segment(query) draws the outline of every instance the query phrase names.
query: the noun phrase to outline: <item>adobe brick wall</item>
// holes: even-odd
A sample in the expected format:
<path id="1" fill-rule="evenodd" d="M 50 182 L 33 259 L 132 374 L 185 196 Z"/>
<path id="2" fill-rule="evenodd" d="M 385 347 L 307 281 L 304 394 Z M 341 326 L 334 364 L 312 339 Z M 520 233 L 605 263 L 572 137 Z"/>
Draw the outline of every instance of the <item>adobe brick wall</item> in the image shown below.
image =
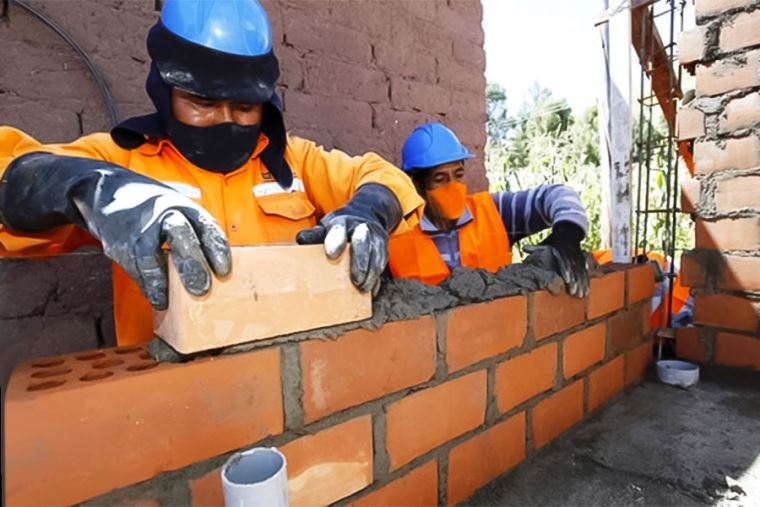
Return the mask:
<path id="1" fill-rule="evenodd" d="M 482 153 L 485 140 L 485 60 L 479 0 L 262 0 L 271 20 L 282 71 L 280 86 L 288 128 L 295 133 L 352 153 L 374 150 L 398 165 L 402 142 L 416 124 L 431 120 L 446 121 L 478 157 L 468 163 L 469 182 L 473 190 L 487 189 Z M 109 263 L 93 254 L 85 261 L 54 258 L 44 263 L 0 260 L 0 332 L 4 352 L 0 370 L 0 384 L 4 385 L 12 364 L 25 358 L 88 349 L 113 340 Z M 70 141 L 84 134 L 109 128 L 105 107 L 77 54 L 50 29 L 15 5 L 10 6 L 8 19 L 0 19 L 0 124 L 18 127 L 45 142 Z M 54 20 L 83 48 L 110 85 L 122 118 L 150 112 L 151 106 L 143 87 L 149 63 L 145 46 L 146 33 L 158 17 L 157 0 L 82 0 L 74 2 L 27 0 Z M 6 298 L 20 290 L 29 307 L 5 312 Z M 66 312 L 51 297 L 51 286 L 68 293 Z M 96 285 L 86 291 L 70 291 L 71 280 L 91 280 Z M 15 309 L 19 304 L 8 300 Z"/>
<path id="2" fill-rule="evenodd" d="M 201 358 L 183 364 L 153 363 L 142 346 L 100 350 L 28 361 L 14 372 L 5 402 L 6 489 L 8 506 L 32 504 L 141 505 L 222 505 L 219 468 L 234 450 L 256 446 L 276 446 L 287 456 L 291 505 L 322 505 L 339 502 L 355 505 L 443 505 L 459 503 L 489 481 L 520 463 L 640 378 L 652 355 L 649 323 L 653 273 L 650 265 L 615 270 L 593 281 L 590 296 L 582 301 L 540 292 L 454 308 L 446 312 L 390 323 L 375 331 L 355 330 L 332 339 L 271 340 L 255 351 Z"/>
<path id="3" fill-rule="evenodd" d="M 679 113 L 680 139 L 694 139 L 695 180 L 687 183 L 683 193 L 696 224 L 695 250 L 685 254 L 682 261 L 684 282 L 694 288 L 696 329 L 679 330 L 677 337 L 678 355 L 694 361 L 760 369 L 760 335 L 757 303 L 760 290 L 760 136 L 760 3 L 756 0 L 696 0 L 697 27 L 681 35 L 679 45 L 681 64 L 696 74 L 696 99 Z"/>

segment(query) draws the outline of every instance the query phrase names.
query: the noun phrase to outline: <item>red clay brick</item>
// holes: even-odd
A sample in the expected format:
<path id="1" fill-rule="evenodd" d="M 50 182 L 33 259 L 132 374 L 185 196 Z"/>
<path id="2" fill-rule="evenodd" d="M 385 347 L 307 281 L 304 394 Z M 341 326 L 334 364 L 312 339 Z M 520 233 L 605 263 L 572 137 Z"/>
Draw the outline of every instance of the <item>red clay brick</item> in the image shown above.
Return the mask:
<path id="1" fill-rule="evenodd" d="M 700 288 L 705 286 L 706 280 L 706 273 L 705 268 L 700 260 L 700 258 L 692 253 L 687 253 L 682 254 L 680 268 L 680 277 L 682 285 L 694 288 Z"/>
<path id="2" fill-rule="evenodd" d="M 751 368 L 760 370 L 760 338 L 730 333 L 718 333 L 716 340 L 715 361 L 718 364 L 736 367 Z"/>
<path id="3" fill-rule="evenodd" d="M 726 255 L 723 258 L 724 263 L 721 270 L 721 275 L 720 288 L 729 290 L 750 291 L 760 291 L 760 258 L 756 257 L 743 257 Z"/>
<path id="4" fill-rule="evenodd" d="M 700 61 L 704 58 L 705 50 L 705 41 L 706 27 L 697 27 L 689 31 L 681 32 L 678 36 L 677 44 L 679 61 L 680 65 L 686 65 Z"/>
<path id="5" fill-rule="evenodd" d="M 527 299 L 524 295 L 496 300 L 492 302 L 462 307 L 453 310 L 449 315 L 447 328 L 446 349 L 446 357 L 449 371 L 454 371 L 522 345 L 527 329 Z"/>
<path id="6" fill-rule="evenodd" d="M 387 324 L 377 331 L 357 330 L 333 340 L 311 340 L 301 344 L 301 361 L 303 376 L 303 396 L 304 418 L 307 423 L 341 410 L 429 380 L 435 372 L 436 340 L 436 327 L 434 318 L 426 317 L 420 319 L 403 321 Z"/>
<path id="7" fill-rule="evenodd" d="M 687 178 L 686 180 L 681 182 L 681 212 L 686 213 L 694 213 L 699 202 L 701 189 L 699 180 L 692 178 Z"/>
<path id="8" fill-rule="evenodd" d="M 754 92 L 744 97 L 731 100 L 726 107 L 720 118 L 719 128 L 722 133 L 735 131 L 741 128 L 749 127 L 760 121 L 760 93 Z M 759 16 L 760 11 L 756 11 Z"/>
<path id="9" fill-rule="evenodd" d="M 629 305 L 647 298 L 651 298 L 654 293 L 654 267 L 651 263 L 632 268 L 627 271 L 627 290 L 628 298 L 627 302 Z"/>
<path id="10" fill-rule="evenodd" d="M 373 444 L 371 415 L 365 415 L 329 428 L 312 435 L 305 436 L 284 445 L 279 449 L 287 458 L 288 488 L 290 505 L 294 507 L 301 506 L 328 505 L 361 490 L 373 482 Z"/>
<path id="11" fill-rule="evenodd" d="M 486 400 L 486 371 L 482 370 L 443 384 L 414 393 L 392 404 L 387 407 L 386 439 L 391 471 L 396 469 L 420 455 L 482 424 L 485 416 Z"/>
<path id="12" fill-rule="evenodd" d="M 534 339 L 538 340 L 580 324 L 584 321 L 584 301 L 564 293 L 554 296 L 547 291 L 541 291 L 533 294 L 533 306 L 531 318 Z"/>
<path id="13" fill-rule="evenodd" d="M 378 506 L 389 507 L 404 507 L 408 506 L 433 507 L 438 506 L 438 468 L 437 463 L 435 459 L 415 469 L 375 491 L 351 503 L 351 507 L 374 507 Z"/>
<path id="14" fill-rule="evenodd" d="M 590 289 L 587 312 L 588 314 L 588 319 L 593 319 L 622 308 L 625 302 L 625 273 L 621 271 L 608 274 L 602 277 L 591 279 Z"/>
<path id="15" fill-rule="evenodd" d="M 760 140 L 755 134 L 741 138 L 726 140 L 723 149 L 715 141 L 699 141 L 695 143 L 694 151 L 695 167 L 695 173 L 699 175 L 709 174 L 720 171 L 731 169 L 750 169 L 760 165 Z"/>
<path id="16" fill-rule="evenodd" d="M 220 467 L 196 479 L 190 480 L 189 484 L 191 492 L 192 507 L 222 507 L 224 504 L 223 492 L 221 478 L 221 467 Z"/>
<path id="17" fill-rule="evenodd" d="M 710 222 L 697 218 L 695 225 L 696 247 L 700 249 L 735 250 L 753 251 L 760 248 L 760 217 L 724 219 Z"/>
<path id="18" fill-rule="evenodd" d="M 760 11 L 757 10 L 749 13 L 740 13 L 732 20 L 723 24 L 720 31 L 719 44 L 720 50 L 724 52 L 728 52 L 760 44 Z"/>
<path id="19" fill-rule="evenodd" d="M 676 329 L 676 351 L 677 357 L 683 359 L 703 364 L 706 360 L 706 351 L 704 345 L 701 341 L 699 328 L 691 327 L 682 327 Z"/>
<path id="20" fill-rule="evenodd" d="M 731 329 L 750 331 L 754 332 L 757 328 L 758 318 L 756 309 L 751 301 L 740 297 L 721 294 L 714 295 L 696 295 L 694 307 L 694 322 L 700 324 Z"/>
<path id="21" fill-rule="evenodd" d="M 588 377 L 589 384 L 588 403 L 588 410 L 591 412 L 623 390 L 625 380 L 624 365 L 624 357 L 620 355 L 608 363 L 591 372 Z"/>
<path id="22" fill-rule="evenodd" d="M 533 444 L 535 448 L 540 448 L 582 419 L 583 415 L 583 380 L 579 380 L 537 404 L 533 409 L 532 418 Z"/>
<path id="23" fill-rule="evenodd" d="M 756 0 L 695 0 L 695 12 L 697 17 L 706 16 L 711 16 L 719 14 L 735 8 L 745 7 L 751 5 Z"/>
<path id="24" fill-rule="evenodd" d="M 602 322 L 594 326 L 575 333 L 564 339 L 563 346 L 563 366 L 564 378 L 567 379 L 586 369 L 592 365 L 604 359 L 605 351 L 605 343 L 606 323 Z"/>
<path id="25" fill-rule="evenodd" d="M 9 504 L 71 504 L 213 457 L 283 431 L 279 348 L 197 360 L 183 364 L 155 364 L 139 346 L 63 356 L 57 366 L 36 366 L 44 363 L 33 361 L 15 370 L 6 395 L 5 426 L 7 498 Z M 53 373 L 53 368 L 61 374 L 39 379 L 42 372 Z M 45 460 L 38 460 L 39 449 L 45 449 Z M 105 455 L 119 458 L 104 460 Z"/>
<path id="26" fill-rule="evenodd" d="M 644 334 L 642 312 L 642 308 L 631 308 L 615 315 L 608 320 L 608 340 L 607 351 L 608 357 L 613 357 L 629 349 L 640 342 Z"/>
<path id="27" fill-rule="evenodd" d="M 705 135 L 704 114 L 702 111 L 694 108 L 682 108 L 678 110 L 677 119 L 677 135 L 679 140 L 688 140 L 704 136 Z"/>
<path id="28" fill-rule="evenodd" d="M 746 208 L 760 208 L 760 176 L 747 176 L 734 178 L 718 182 L 716 196 L 716 207 L 718 212 L 723 212 Z"/>
<path id="29" fill-rule="evenodd" d="M 451 108 L 452 95 L 451 90 L 436 84 L 431 84 L 410 80 L 406 80 L 399 76 L 391 79 L 391 103 L 395 109 L 404 110 L 412 110 L 417 109 L 432 113 L 445 113 Z"/>
<path id="30" fill-rule="evenodd" d="M 647 340 L 646 342 L 632 350 L 625 353 L 625 385 L 628 385 L 640 379 L 643 375 L 647 366 L 651 361 L 653 356 L 652 340 Z"/>
<path id="31" fill-rule="evenodd" d="M 558 347 L 556 343 L 551 343 L 506 361 L 497 366 L 495 374 L 495 384 L 494 389 L 499 409 L 502 413 L 544 391 L 548 390 L 553 387 L 556 375 Z"/>
<path id="32" fill-rule="evenodd" d="M 458 445 L 450 451 L 448 466 L 448 491 L 447 496 L 448 504 L 452 505 L 457 504 L 469 497 L 474 491 L 505 472 L 525 459 L 525 413 L 521 412 Z"/>
<path id="33" fill-rule="evenodd" d="M 760 85 L 760 75 L 758 75 L 760 54 L 757 50 L 746 53 L 747 63 L 737 63 L 731 60 L 721 60 L 709 65 L 697 64 L 696 71 L 696 96 L 710 96 L 719 95 L 730 91 L 753 87 Z"/>

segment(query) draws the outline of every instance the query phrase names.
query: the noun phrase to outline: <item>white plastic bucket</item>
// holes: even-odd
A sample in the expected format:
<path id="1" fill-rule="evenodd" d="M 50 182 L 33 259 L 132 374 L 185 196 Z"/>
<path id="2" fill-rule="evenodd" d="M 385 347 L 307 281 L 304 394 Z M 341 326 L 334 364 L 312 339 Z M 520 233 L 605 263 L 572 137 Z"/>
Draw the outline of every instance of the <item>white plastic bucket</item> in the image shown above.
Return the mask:
<path id="1" fill-rule="evenodd" d="M 684 361 L 674 360 L 661 360 L 657 362 L 657 371 L 659 380 L 664 383 L 677 386 L 688 387 L 695 385 L 699 379 L 699 367 L 692 363 Z"/>
<path id="2" fill-rule="evenodd" d="M 253 448 L 236 454 L 229 458 L 222 468 L 221 475 L 225 507 L 288 507 L 287 470 L 286 457 L 275 448 Z"/>

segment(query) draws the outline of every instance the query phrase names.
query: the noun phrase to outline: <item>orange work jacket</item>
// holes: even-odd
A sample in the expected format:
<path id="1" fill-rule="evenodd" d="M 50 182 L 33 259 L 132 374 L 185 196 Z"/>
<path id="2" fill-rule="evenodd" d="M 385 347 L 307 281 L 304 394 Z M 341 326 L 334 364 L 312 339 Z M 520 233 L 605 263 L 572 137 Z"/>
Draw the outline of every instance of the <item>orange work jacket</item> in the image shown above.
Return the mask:
<path id="1" fill-rule="evenodd" d="M 494 272 L 500 268 L 511 263 L 511 254 L 509 238 L 501 218 L 491 196 L 487 191 L 466 196 L 466 204 L 472 216 L 472 220 L 457 231 L 462 265 L 471 268 L 481 268 Z M 450 275 L 450 271 L 443 260 L 432 238 L 417 225 L 412 231 L 392 237 L 389 243 L 389 264 L 392 275 L 397 278 L 410 278 L 432 285 L 438 284 Z"/>
<path id="2" fill-rule="evenodd" d="M 289 136 L 284 157 L 293 171 L 294 181 L 290 189 L 284 189 L 275 181 L 258 157 L 269 142 L 265 135 L 261 134 L 251 159 L 242 167 L 228 174 L 220 174 L 197 168 L 185 159 L 168 139 L 151 139 L 135 150 L 126 150 L 118 146 L 107 133 L 97 133 L 83 137 L 70 144 L 43 145 L 17 129 L 0 126 L 0 177 L 13 158 L 32 151 L 41 151 L 108 161 L 162 182 L 195 201 L 211 213 L 221 226 L 233 246 L 279 243 L 294 243 L 298 231 L 315 225 L 319 218 L 346 203 L 361 184 L 380 183 L 392 190 L 400 202 L 404 218 L 393 234 L 408 232 L 417 224 L 424 204 L 406 175 L 374 153 L 353 158 L 338 150 L 326 151 L 311 141 Z M 120 345 L 146 342 L 153 337 L 152 308 L 137 286 L 115 263 L 112 270 L 117 341 Z M 0 256 L 46 256 L 67 252 L 94 241 L 86 232 L 71 225 L 36 234 L 18 234 L 0 225 Z"/>

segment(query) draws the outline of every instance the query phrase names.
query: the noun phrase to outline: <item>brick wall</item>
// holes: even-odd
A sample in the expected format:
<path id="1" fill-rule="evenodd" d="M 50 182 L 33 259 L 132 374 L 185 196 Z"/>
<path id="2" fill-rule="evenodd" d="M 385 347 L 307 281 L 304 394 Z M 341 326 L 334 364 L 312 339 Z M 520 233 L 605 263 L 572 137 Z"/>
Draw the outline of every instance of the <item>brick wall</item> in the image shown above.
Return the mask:
<path id="1" fill-rule="evenodd" d="M 6 489 L 8 505 L 85 503 L 95 505 L 222 505 L 219 468 L 234 450 L 259 445 L 276 446 L 287 456 L 291 505 L 322 505 L 340 501 L 357 505 L 429 505 L 458 503 L 495 477 L 512 468 L 640 378 L 652 355 L 649 325 L 653 273 L 650 265 L 613 271 L 592 280 L 590 296 L 584 300 L 538 292 L 459 307 L 433 315 L 389 323 L 375 331 L 355 330 L 332 339 L 274 340 L 253 351 L 202 358 L 183 364 L 154 363 L 142 347 L 117 348 L 32 360 L 14 371 L 5 402 Z"/>
<path id="2" fill-rule="evenodd" d="M 760 369 L 760 339 L 757 302 L 760 295 L 760 150 L 760 3 L 755 0 L 696 0 L 697 27 L 680 36 L 680 63 L 696 74 L 696 99 L 679 113 L 681 139 L 694 139 L 695 181 L 688 182 L 684 190 L 696 223 L 695 250 L 685 255 L 682 262 L 684 282 L 694 288 L 696 329 L 679 330 L 677 345 L 679 355 L 697 361 Z"/>
<path id="3" fill-rule="evenodd" d="M 398 164 L 402 142 L 416 124 L 429 120 L 446 121 L 478 157 L 469 163 L 469 181 L 473 190 L 487 189 L 482 152 L 485 141 L 485 91 L 482 10 L 478 0 L 262 0 L 270 16 L 282 72 L 280 91 L 286 110 L 286 124 L 295 133 L 352 153 L 374 150 Z M 0 259 L 0 334 L 5 351 L 0 366 L 0 384 L 4 384 L 12 365 L 23 358 L 81 350 L 113 342 L 109 263 L 93 254 L 86 258 L 54 259 L 42 263 Z M 7 18 L 0 20 L 0 123 L 21 128 L 44 142 L 60 142 L 109 127 L 105 106 L 77 54 L 50 29 L 12 3 Z M 82 0 L 74 2 L 27 0 L 54 20 L 83 48 L 110 85 L 122 118 L 149 112 L 151 106 L 143 87 L 149 63 L 145 46 L 146 32 L 158 17 L 157 0 Z M 72 290 L 72 281 L 95 283 L 85 291 Z M 67 293 L 63 307 L 56 299 L 58 293 Z M 11 301 L 18 290 L 22 293 L 22 302 Z"/>

